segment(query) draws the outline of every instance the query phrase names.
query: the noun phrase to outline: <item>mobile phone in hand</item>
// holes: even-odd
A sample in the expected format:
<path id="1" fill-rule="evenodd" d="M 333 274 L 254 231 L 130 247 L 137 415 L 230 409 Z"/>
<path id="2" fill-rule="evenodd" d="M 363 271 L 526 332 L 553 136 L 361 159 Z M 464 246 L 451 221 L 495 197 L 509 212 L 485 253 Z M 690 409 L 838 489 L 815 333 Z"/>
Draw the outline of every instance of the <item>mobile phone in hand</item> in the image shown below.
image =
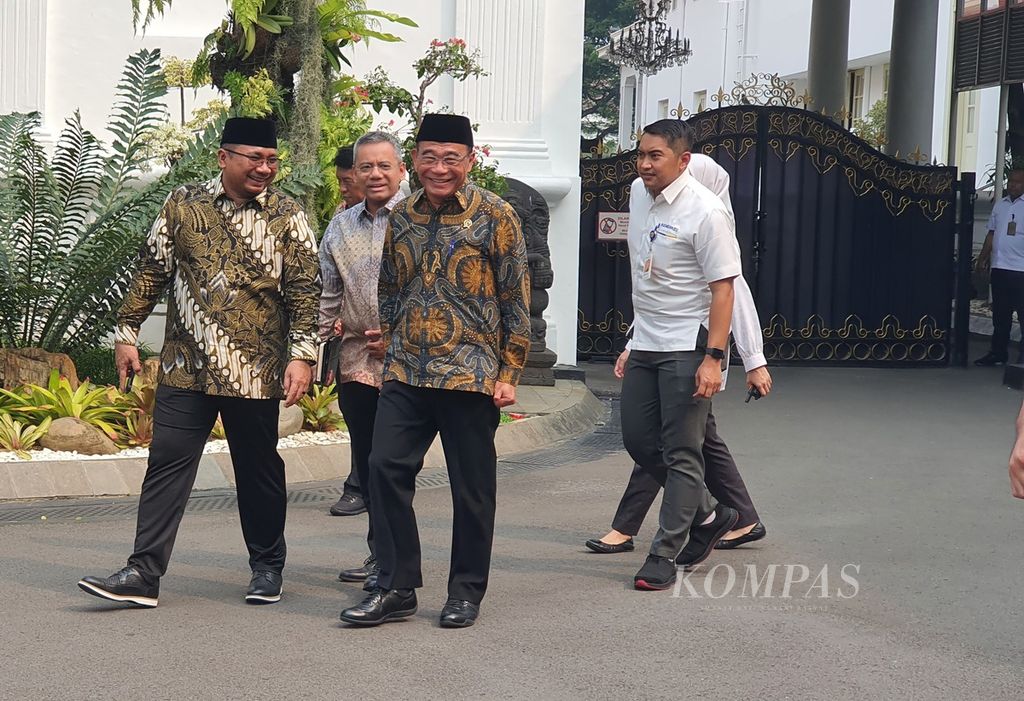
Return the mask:
<path id="1" fill-rule="evenodd" d="M 747 397 L 744 403 L 749 403 L 752 398 L 756 400 L 760 399 L 763 396 L 757 387 L 751 387 L 748 392 Z"/>
<path id="2" fill-rule="evenodd" d="M 132 391 L 133 383 L 135 377 L 135 373 L 133 369 L 129 369 L 126 376 L 125 387 L 124 392 L 126 393 Z"/>

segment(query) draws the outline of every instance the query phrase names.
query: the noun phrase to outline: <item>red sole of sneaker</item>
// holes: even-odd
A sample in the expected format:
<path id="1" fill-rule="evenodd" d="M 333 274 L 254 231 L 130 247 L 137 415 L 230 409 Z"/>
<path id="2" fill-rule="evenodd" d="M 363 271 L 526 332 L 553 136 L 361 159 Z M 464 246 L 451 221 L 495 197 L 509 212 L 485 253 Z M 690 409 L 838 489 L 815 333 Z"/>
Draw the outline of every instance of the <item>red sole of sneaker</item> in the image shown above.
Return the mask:
<path id="1" fill-rule="evenodd" d="M 644 580 L 635 580 L 634 583 L 635 588 L 639 590 L 656 591 L 661 591 L 670 588 L 674 583 L 674 581 L 666 584 L 651 584 Z"/>

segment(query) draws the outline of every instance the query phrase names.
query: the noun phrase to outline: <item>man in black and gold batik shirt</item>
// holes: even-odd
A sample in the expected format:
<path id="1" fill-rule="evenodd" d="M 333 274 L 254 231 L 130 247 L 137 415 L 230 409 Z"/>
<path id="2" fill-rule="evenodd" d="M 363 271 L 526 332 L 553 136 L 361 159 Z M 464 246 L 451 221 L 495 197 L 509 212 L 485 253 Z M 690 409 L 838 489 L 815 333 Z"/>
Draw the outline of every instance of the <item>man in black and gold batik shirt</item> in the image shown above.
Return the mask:
<path id="1" fill-rule="evenodd" d="M 370 460 L 370 491 L 379 570 L 378 587 L 359 605 L 342 611 L 341 620 L 357 625 L 374 625 L 412 615 L 417 609 L 415 589 L 422 586 L 420 547 L 412 504 L 419 464 L 436 435 L 440 433 L 451 485 L 454 515 L 448 597 L 440 616 L 441 627 L 464 627 L 474 624 L 487 586 L 495 516 L 496 460 L 494 440 L 501 407 L 515 403 L 515 391 L 529 348 L 529 286 L 525 241 L 518 218 L 510 206 L 495 195 L 466 182 L 473 163 L 472 129 L 466 117 L 435 113 L 423 117 L 412 162 L 423 187 L 393 209 L 384 242 L 379 287 L 380 323 L 386 355 Z"/>
<path id="2" fill-rule="evenodd" d="M 316 240 L 298 203 L 271 186 L 278 168 L 274 122 L 235 117 L 226 123 L 218 155 L 221 174 L 209 182 L 183 186 L 170 194 L 150 232 L 134 281 L 119 314 L 114 356 L 123 383 L 128 373 L 142 370 L 136 345 L 140 326 L 166 291 L 168 310 L 155 405 L 153 439 L 140 498 L 134 551 L 126 567 L 109 577 L 83 577 L 78 586 L 99 597 L 146 607 L 156 606 L 160 577 L 165 573 L 180 520 L 194 482 L 203 447 L 219 414 L 222 420 L 234 467 L 243 534 L 249 551 L 252 576 L 245 600 L 253 604 L 279 601 L 286 548 L 284 538 L 286 499 L 284 465 L 276 449 L 280 399 L 292 406 L 309 388 L 318 340 L 316 327 L 320 288 Z"/>

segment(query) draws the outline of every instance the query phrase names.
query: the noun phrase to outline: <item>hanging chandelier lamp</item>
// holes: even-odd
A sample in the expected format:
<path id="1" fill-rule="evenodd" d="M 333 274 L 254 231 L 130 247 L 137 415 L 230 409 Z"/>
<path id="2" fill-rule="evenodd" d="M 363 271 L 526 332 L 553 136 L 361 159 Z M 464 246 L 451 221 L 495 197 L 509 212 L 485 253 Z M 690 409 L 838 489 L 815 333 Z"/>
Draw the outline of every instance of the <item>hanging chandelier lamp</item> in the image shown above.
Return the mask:
<path id="1" fill-rule="evenodd" d="M 652 75 L 665 68 L 686 63 L 692 53 L 689 38 L 681 38 L 681 31 L 676 28 L 675 37 L 665 21 L 670 5 L 670 0 L 636 0 L 637 12 L 637 20 L 621 33 L 618 41 L 611 39 L 607 51 L 608 59 L 615 64 L 631 67 L 644 75 Z"/>

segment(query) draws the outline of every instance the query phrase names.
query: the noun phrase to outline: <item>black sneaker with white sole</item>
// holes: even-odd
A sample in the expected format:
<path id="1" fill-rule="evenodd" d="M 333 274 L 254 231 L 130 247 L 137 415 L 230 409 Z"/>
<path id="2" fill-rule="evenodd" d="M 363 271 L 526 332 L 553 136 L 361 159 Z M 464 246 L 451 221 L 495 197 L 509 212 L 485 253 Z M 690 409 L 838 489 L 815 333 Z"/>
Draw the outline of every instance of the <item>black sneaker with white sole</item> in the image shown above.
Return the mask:
<path id="1" fill-rule="evenodd" d="M 256 605 L 277 603 L 281 598 L 283 579 L 280 573 L 264 570 L 257 570 L 252 572 L 252 577 L 245 598 L 247 603 Z"/>
<path id="2" fill-rule="evenodd" d="M 83 591 L 97 597 L 116 602 L 126 603 L 145 608 L 152 608 L 158 606 L 159 580 L 154 583 L 150 584 L 140 572 L 133 566 L 126 566 L 117 572 L 105 578 L 90 576 L 83 577 L 77 584 Z"/>

